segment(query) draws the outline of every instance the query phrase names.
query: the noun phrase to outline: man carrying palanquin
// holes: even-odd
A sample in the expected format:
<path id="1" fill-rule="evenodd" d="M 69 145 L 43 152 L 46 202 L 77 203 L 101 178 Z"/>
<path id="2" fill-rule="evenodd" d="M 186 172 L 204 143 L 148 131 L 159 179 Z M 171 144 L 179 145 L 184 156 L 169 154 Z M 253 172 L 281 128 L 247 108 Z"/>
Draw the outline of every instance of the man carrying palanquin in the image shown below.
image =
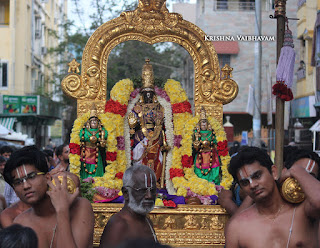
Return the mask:
<path id="1" fill-rule="evenodd" d="M 104 171 L 106 164 L 105 160 L 106 152 L 106 145 L 108 134 L 107 130 L 103 126 L 101 122 L 97 116 L 97 108 L 93 105 L 90 113 L 90 117 L 88 121 L 84 125 L 80 133 L 80 139 L 81 165 L 80 176 L 82 180 L 89 177 L 103 177 Z"/>
<path id="2" fill-rule="evenodd" d="M 154 172 L 149 167 L 142 165 L 138 166 L 130 166 L 125 172 L 123 178 L 123 185 L 122 190 L 125 201 L 124 206 L 121 211 L 111 217 L 106 226 L 101 237 L 100 244 L 100 248 L 116 247 L 120 244 L 130 240 L 139 239 L 151 240 L 157 243 L 157 238 L 150 219 L 146 215 L 154 208 L 156 196 L 156 178 Z"/>
<path id="3" fill-rule="evenodd" d="M 164 157 L 165 153 L 170 149 L 166 143 L 164 120 L 164 109 L 159 102 L 155 93 L 153 70 L 152 66 L 147 59 L 142 71 L 142 82 L 143 86 L 140 92 L 141 93 L 141 97 L 132 110 L 128 117 L 131 138 L 133 142 L 132 149 L 133 156 L 132 157 L 133 165 L 145 165 L 151 168 L 156 174 L 157 181 L 159 181 L 162 173 Z"/>
<path id="4" fill-rule="evenodd" d="M 275 181 L 277 179 L 277 167 L 272 162 L 267 153 L 256 147 L 247 147 L 242 150 L 235 156 L 231 159 L 229 171 L 245 192 L 254 200 L 255 204 L 233 217 L 228 225 L 226 229 L 226 248 L 244 247 L 248 248 L 283 247 L 289 248 L 298 247 L 303 247 L 314 248 L 318 247 L 318 231 L 320 212 L 320 182 L 309 173 L 317 174 L 318 166 L 312 168 L 296 162 L 291 168 L 286 171 L 286 175 L 295 178 L 299 183 L 305 194 L 305 200 L 299 204 L 292 204 L 284 200 L 281 196 Z"/>
<path id="5" fill-rule="evenodd" d="M 6 165 L 4 172 L 5 179 L 14 189 L 19 198 L 25 203 L 31 205 L 30 209 L 25 211 L 16 218 L 13 222 L 32 228 L 37 234 L 39 243 L 39 247 L 62 248 L 66 247 L 71 248 L 87 248 L 93 246 L 94 215 L 90 202 L 86 199 L 79 197 L 79 188 L 76 189 L 74 193 L 69 193 L 67 189 L 67 178 L 65 174 L 62 178 L 62 185 L 56 175 L 51 182 L 51 176 L 48 172 L 48 167 L 45 159 L 45 155 L 34 146 L 29 146 L 21 149 L 13 153 Z"/>

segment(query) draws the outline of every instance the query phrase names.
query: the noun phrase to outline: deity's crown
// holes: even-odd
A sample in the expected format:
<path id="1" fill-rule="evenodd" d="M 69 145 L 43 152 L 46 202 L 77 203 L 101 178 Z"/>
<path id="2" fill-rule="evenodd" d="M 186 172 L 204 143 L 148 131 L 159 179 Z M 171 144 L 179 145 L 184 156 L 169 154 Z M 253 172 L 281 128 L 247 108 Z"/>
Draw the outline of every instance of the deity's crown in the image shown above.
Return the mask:
<path id="1" fill-rule="evenodd" d="M 90 115 L 89 119 L 95 117 L 97 117 L 97 109 L 94 103 L 93 103 L 90 111 Z"/>
<path id="2" fill-rule="evenodd" d="M 145 62 L 146 62 L 143 67 L 142 72 L 142 89 L 141 91 L 151 90 L 154 91 L 154 79 L 153 68 L 151 64 L 149 64 L 150 60 L 151 59 L 146 59 Z"/>
<path id="3" fill-rule="evenodd" d="M 200 112 L 200 120 L 206 120 L 207 119 L 206 114 L 205 108 L 202 106 Z"/>

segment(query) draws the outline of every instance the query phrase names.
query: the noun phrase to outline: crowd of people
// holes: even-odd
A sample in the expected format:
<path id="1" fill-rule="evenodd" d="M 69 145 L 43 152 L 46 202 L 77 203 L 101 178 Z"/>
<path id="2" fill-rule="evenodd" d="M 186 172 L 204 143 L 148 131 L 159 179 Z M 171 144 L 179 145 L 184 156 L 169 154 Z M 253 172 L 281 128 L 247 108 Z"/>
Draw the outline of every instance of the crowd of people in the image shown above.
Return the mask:
<path id="1" fill-rule="evenodd" d="M 229 172 L 233 176 L 235 184 L 232 190 L 221 190 L 219 197 L 219 204 L 226 209 L 232 217 L 225 228 L 226 248 L 245 247 L 307 247 L 314 248 L 319 247 L 320 189 L 320 172 L 319 168 L 320 158 L 316 153 L 294 147 L 284 147 L 284 167 L 279 178 L 277 167 L 264 150 L 256 147 L 240 147 L 232 156 L 229 167 Z M 12 248 L 21 247 L 58 247 L 93 247 L 94 215 L 90 202 L 80 196 L 79 187 L 79 179 L 68 171 L 68 157 L 69 149 L 68 145 L 62 145 L 53 151 L 49 149 L 41 151 L 34 146 L 28 146 L 15 151 L 8 147 L 1 147 L 0 152 L 0 206 L 2 211 L 0 215 L 0 221 L 2 229 L 0 233 L 0 247 Z M 117 247 L 170 247 L 159 244 L 152 222 L 147 216 L 154 207 L 157 193 L 156 176 L 153 170 L 144 165 L 129 167 L 124 174 L 122 191 L 125 201 L 124 206 L 121 211 L 111 217 L 104 229 L 100 243 L 100 248 Z M 280 186 L 289 177 L 296 179 L 304 193 L 304 200 L 300 203 L 290 203 L 283 197 Z M 72 177 L 77 186 L 75 192 L 71 193 L 67 191 L 67 177 Z M 63 178 L 60 182 L 58 176 Z"/>

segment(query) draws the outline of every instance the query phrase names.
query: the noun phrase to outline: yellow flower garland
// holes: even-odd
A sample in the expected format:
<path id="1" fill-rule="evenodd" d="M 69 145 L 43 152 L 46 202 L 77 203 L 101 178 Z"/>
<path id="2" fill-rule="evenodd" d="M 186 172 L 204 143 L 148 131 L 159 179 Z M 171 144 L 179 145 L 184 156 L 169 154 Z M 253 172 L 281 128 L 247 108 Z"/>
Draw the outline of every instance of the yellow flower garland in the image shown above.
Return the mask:
<path id="1" fill-rule="evenodd" d="M 196 176 L 192 168 L 182 168 L 181 159 L 182 155 L 192 156 L 192 136 L 195 125 L 199 122 L 199 117 L 194 117 L 189 113 L 173 114 L 174 130 L 174 135 L 182 135 L 181 148 L 174 147 L 173 152 L 172 164 L 171 168 L 177 168 L 184 169 L 185 177 L 176 177 L 172 179 L 173 184 L 177 191 L 177 195 L 182 196 L 187 196 L 187 188 L 200 195 L 213 195 L 217 194 L 214 184 L 207 181 Z M 117 150 L 116 137 L 124 136 L 124 118 L 118 114 L 110 113 L 106 113 L 98 116 L 108 133 L 107 143 L 109 152 L 117 152 L 117 156 L 116 160 L 111 162 L 106 168 L 105 174 L 101 177 L 96 177 L 93 187 L 100 186 L 112 189 L 121 189 L 122 185 L 122 179 L 117 178 L 116 174 L 120 172 L 124 173 L 126 169 L 126 160 L 125 151 Z M 110 93 L 112 100 L 117 101 L 123 104 L 127 105 L 130 98 L 130 95 L 134 88 L 131 80 L 126 79 L 118 82 L 113 88 Z M 184 102 L 188 99 L 185 92 L 180 83 L 174 80 L 168 80 L 164 88 L 169 97 L 172 104 Z M 72 130 L 70 142 L 80 145 L 80 132 L 84 124 L 90 118 L 90 111 L 80 117 L 74 122 L 74 126 Z M 229 189 L 232 183 L 232 178 L 227 169 L 230 159 L 229 155 L 220 157 L 222 164 L 221 168 L 223 177 L 221 183 L 224 188 Z M 76 154 L 69 154 L 70 164 L 70 171 L 80 177 L 80 166 L 81 168 L 80 156 Z M 218 142 L 226 139 L 224 131 L 219 122 L 213 118 L 208 117 L 209 122 L 216 133 L 216 137 Z"/>
<path id="2" fill-rule="evenodd" d="M 174 177 L 172 180 L 174 187 L 177 191 L 177 195 L 186 197 L 187 193 L 187 187 L 193 192 L 200 195 L 217 195 L 215 184 L 211 183 L 204 179 L 199 178 L 194 172 L 193 168 L 182 168 L 181 158 L 184 155 L 192 156 L 192 139 L 193 131 L 196 125 L 200 120 L 199 116 L 193 117 L 191 113 L 186 112 L 184 113 L 179 113 L 173 114 L 174 130 L 174 135 L 182 135 L 181 148 L 174 147 L 173 152 L 172 164 L 171 168 L 183 169 L 185 176 L 183 177 Z M 169 79 L 164 88 L 169 96 L 172 104 L 179 103 L 186 101 L 187 97 L 186 93 L 179 82 Z M 230 159 L 229 155 L 225 156 L 220 156 L 221 161 L 222 179 L 221 184 L 225 189 L 229 189 L 232 183 L 232 177 L 228 172 L 227 167 L 229 163 Z M 219 122 L 210 116 L 208 120 L 216 134 L 217 142 L 226 140 L 226 136 L 223 128 Z"/>
<path id="3" fill-rule="evenodd" d="M 111 162 L 106 166 L 105 171 L 103 177 L 95 177 L 93 187 L 101 186 L 107 188 L 120 190 L 122 186 L 122 179 L 117 178 L 116 174 L 120 172 L 124 173 L 126 169 L 126 162 L 125 151 L 119 150 L 117 148 L 117 137 L 124 135 L 124 117 L 118 114 L 108 112 L 98 116 L 106 130 L 108 131 L 107 146 L 107 152 L 117 152 L 117 156 L 116 160 Z M 133 90 L 133 82 L 128 79 L 124 79 L 115 84 L 113 88 L 110 93 L 111 99 L 120 103 L 127 105 L 130 98 L 130 95 Z M 72 128 L 71 138 L 70 142 L 80 145 L 80 132 L 83 126 L 90 116 L 90 111 L 75 120 L 73 130 Z M 81 167 L 80 156 L 76 154 L 69 154 L 70 164 L 70 171 L 80 177 L 80 169 Z"/>

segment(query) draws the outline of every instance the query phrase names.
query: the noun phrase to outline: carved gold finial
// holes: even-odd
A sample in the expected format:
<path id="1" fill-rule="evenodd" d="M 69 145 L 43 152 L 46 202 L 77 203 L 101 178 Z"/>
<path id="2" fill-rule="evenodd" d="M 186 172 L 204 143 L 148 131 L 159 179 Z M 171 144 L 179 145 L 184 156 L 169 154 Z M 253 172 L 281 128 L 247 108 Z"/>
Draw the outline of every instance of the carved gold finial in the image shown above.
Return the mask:
<path id="1" fill-rule="evenodd" d="M 97 109 L 94 103 L 93 102 L 90 112 L 90 118 L 95 117 L 97 117 Z"/>
<path id="2" fill-rule="evenodd" d="M 75 58 L 69 63 L 68 62 L 69 70 L 68 68 L 68 73 L 79 73 L 80 71 L 79 69 L 80 63 L 77 62 Z"/>
<path id="3" fill-rule="evenodd" d="M 229 79 L 233 76 L 232 75 L 233 68 L 231 67 L 227 64 L 221 69 L 222 73 L 222 78 L 227 79 Z"/>
<path id="4" fill-rule="evenodd" d="M 206 120 L 207 119 L 206 114 L 205 108 L 202 106 L 200 112 L 200 120 Z"/>
<path id="5" fill-rule="evenodd" d="M 139 0 L 139 2 L 138 6 L 141 10 L 142 11 L 159 12 L 164 8 L 166 8 L 165 5 L 166 0 Z"/>
<path id="6" fill-rule="evenodd" d="M 145 62 L 146 62 L 143 67 L 142 72 L 142 91 L 149 90 L 154 90 L 154 78 L 153 69 L 151 64 L 149 64 L 150 60 L 151 59 L 146 59 Z"/>

